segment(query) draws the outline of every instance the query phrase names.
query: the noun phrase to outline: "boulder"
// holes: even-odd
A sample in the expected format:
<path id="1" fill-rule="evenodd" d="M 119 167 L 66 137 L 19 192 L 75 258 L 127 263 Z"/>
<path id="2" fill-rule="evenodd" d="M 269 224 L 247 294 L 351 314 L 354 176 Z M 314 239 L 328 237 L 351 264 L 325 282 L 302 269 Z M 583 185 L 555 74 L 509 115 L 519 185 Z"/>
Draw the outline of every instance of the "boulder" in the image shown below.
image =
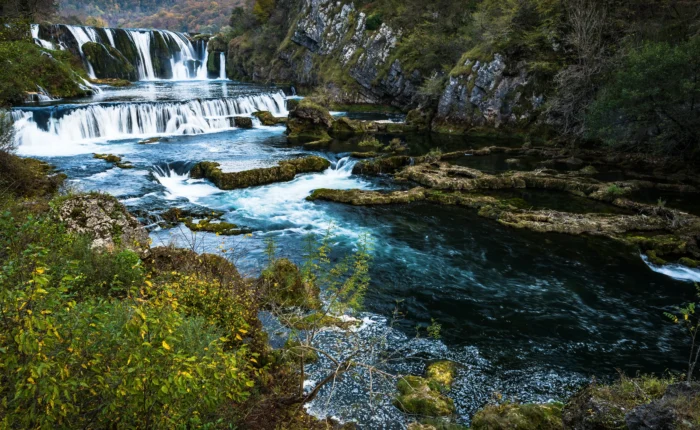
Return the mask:
<path id="1" fill-rule="evenodd" d="M 298 174 L 303 173 L 320 172 L 325 170 L 330 167 L 330 163 L 327 159 L 317 156 L 309 156 L 309 157 L 287 160 L 280 162 L 278 166 L 267 168 L 261 168 L 238 172 L 225 173 L 221 171 L 218 163 L 212 162 L 201 162 L 194 166 L 190 172 L 190 176 L 195 179 L 204 178 L 209 180 L 222 190 L 230 190 L 262 185 L 277 182 L 290 181 Z"/>
<path id="2" fill-rule="evenodd" d="M 265 126 L 272 126 L 286 123 L 286 118 L 278 118 L 273 115 L 268 111 L 260 111 L 253 113 L 253 116 L 260 120 L 261 124 Z"/>
<path id="3" fill-rule="evenodd" d="M 67 226 L 68 231 L 72 233 L 89 235 L 93 237 L 92 247 L 96 249 L 103 249 L 110 250 L 119 246 L 141 252 L 149 248 L 149 236 L 146 230 L 126 209 L 116 198 L 108 195 L 94 194 L 80 195 L 69 197 L 61 201 L 57 209 L 58 219 Z"/>
<path id="4" fill-rule="evenodd" d="M 331 140 L 328 132 L 334 122 L 328 110 L 304 98 L 294 110 L 290 112 L 287 124 L 287 133 L 290 139 L 324 140 Z"/>
<path id="5" fill-rule="evenodd" d="M 520 430 L 559 430 L 564 428 L 561 417 L 563 405 L 559 403 L 535 404 L 523 404 L 507 402 L 499 405 L 489 405 L 480 410 L 474 415 L 471 428 L 477 430 L 507 429 Z"/>
<path id="6" fill-rule="evenodd" d="M 443 395 L 440 391 L 439 384 L 428 379 L 416 376 L 405 376 L 398 381 L 397 386 L 399 394 L 394 401 L 394 405 L 406 413 L 429 417 L 439 417 L 452 415 L 455 411 L 454 405 L 451 399 Z"/>
<path id="7" fill-rule="evenodd" d="M 251 118 L 249 117 L 238 116 L 234 117 L 234 123 L 236 127 L 244 129 L 249 129 L 253 128 L 253 123 Z"/>

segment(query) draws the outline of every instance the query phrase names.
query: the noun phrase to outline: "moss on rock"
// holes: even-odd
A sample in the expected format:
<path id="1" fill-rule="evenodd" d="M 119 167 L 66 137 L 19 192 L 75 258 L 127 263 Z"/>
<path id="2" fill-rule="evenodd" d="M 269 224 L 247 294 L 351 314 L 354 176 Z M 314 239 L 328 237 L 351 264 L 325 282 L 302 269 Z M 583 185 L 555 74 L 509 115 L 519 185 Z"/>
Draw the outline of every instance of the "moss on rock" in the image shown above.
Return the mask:
<path id="1" fill-rule="evenodd" d="M 304 98 L 299 104 L 290 114 L 287 123 L 287 133 L 290 139 L 296 139 L 325 140 L 331 140 L 328 132 L 333 123 L 333 119 L 327 109 Z"/>
<path id="2" fill-rule="evenodd" d="M 398 380 L 397 387 L 399 394 L 394 401 L 394 405 L 406 413 L 423 416 L 432 417 L 449 416 L 455 412 L 455 408 L 452 400 L 442 394 L 438 383 L 425 378 L 414 376 L 406 376 Z"/>
<path id="3" fill-rule="evenodd" d="M 253 123 L 251 117 L 237 116 L 235 117 L 234 118 L 234 123 L 236 127 L 244 129 L 252 129 L 253 127 Z"/>
<path id="4" fill-rule="evenodd" d="M 562 416 L 563 403 L 533 404 L 505 403 L 500 405 L 490 405 L 483 408 L 474 415 L 471 428 L 477 430 L 494 430 L 498 429 L 529 430 L 556 430 L 563 429 Z"/>
<path id="5" fill-rule="evenodd" d="M 244 188 L 291 180 L 298 174 L 316 172 L 320 172 L 330 167 L 330 163 L 327 159 L 316 156 L 309 156 L 309 157 L 287 160 L 280 162 L 278 166 L 267 168 L 254 169 L 240 172 L 223 173 L 217 162 L 201 162 L 194 166 L 190 173 L 191 178 L 204 178 L 209 180 L 222 190 L 228 190 Z"/>
<path id="6" fill-rule="evenodd" d="M 444 388 L 449 388 L 451 387 L 455 376 L 456 366 L 454 362 L 445 360 L 429 364 L 426 370 L 426 377 L 430 380 L 437 382 Z"/>
<path id="7" fill-rule="evenodd" d="M 253 112 L 253 116 L 260 120 L 261 124 L 265 126 L 272 126 L 280 124 L 284 124 L 288 121 L 284 118 L 279 118 L 274 116 L 271 112 L 267 111 L 259 111 L 254 113 Z"/>
<path id="8" fill-rule="evenodd" d="M 359 162 L 353 167 L 353 174 L 363 174 L 370 175 L 389 174 L 394 173 L 402 168 L 411 164 L 411 157 L 405 156 L 392 156 L 390 157 L 385 157 Z"/>

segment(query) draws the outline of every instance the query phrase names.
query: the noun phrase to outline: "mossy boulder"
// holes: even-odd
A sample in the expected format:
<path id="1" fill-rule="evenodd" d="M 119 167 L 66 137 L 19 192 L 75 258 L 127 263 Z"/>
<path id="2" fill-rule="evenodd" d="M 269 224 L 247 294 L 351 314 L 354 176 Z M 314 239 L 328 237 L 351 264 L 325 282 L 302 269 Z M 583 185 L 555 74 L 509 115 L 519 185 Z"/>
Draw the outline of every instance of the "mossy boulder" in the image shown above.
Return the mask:
<path id="1" fill-rule="evenodd" d="M 259 111 L 254 113 L 252 115 L 260 120 L 261 124 L 265 126 L 272 126 L 285 123 L 288 121 L 284 118 L 278 118 L 273 115 L 268 111 Z"/>
<path id="2" fill-rule="evenodd" d="M 395 204 L 406 204 L 426 199 L 425 188 L 417 187 L 406 191 L 380 192 L 354 189 L 350 190 L 318 189 L 313 191 L 311 195 L 307 197 L 307 201 L 314 201 L 318 200 L 349 204 L 359 206 Z"/>
<path id="3" fill-rule="evenodd" d="M 122 79 L 130 81 L 138 80 L 138 74 L 136 69 L 122 53 L 115 48 L 98 43 L 88 42 L 82 46 L 85 57 L 92 67 L 96 77 L 100 79 Z"/>
<path id="4" fill-rule="evenodd" d="M 327 109 L 304 98 L 294 110 L 290 112 L 287 124 L 287 134 L 290 139 L 329 140 L 330 138 L 328 132 L 333 123 L 333 119 Z"/>
<path id="5" fill-rule="evenodd" d="M 359 134 L 364 133 L 375 132 L 378 130 L 376 124 L 372 122 L 353 120 L 346 117 L 341 117 L 333 121 L 330 132 L 335 135 Z"/>
<path id="6" fill-rule="evenodd" d="M 252 129 L 253 127 L 253 123 L 251 118 L 249 117 L 238 116 L 234 117 L 234 123 L 236 127 L 244 129 Z"/>
<path id="7" fill-rule="evenodd" d="M 201 162 L 194 166 L 190 173 L 191 178 L 204 178 L 209 180 L 222 190 L 228 190 L 244 188 L 292 180 L 298 174 L 316 172 L 320 172 L 330 167 L 330 163 L 327 159 L 317 156 L 309 156 L 309 157 L 287 160 L 280 162 L 278 166 L 267 168 L 262 168 L 238 172 L 225 173 L 221 171 L 218 163 L 212 162 Z"/>
<path id="8" fill-rule="evenodd" d="M 184 221 L 185 225 L 192 231 L 199 232 L 205 232 L 216 233 L 217 235 L 228 236 L 240 235 L 250 233 L 252 230 L 242 229 L 235 224 L 222 221 L 217 221 L 211 218 L 202 219 L 196 222 L 191 219 L 193 218 L 186 218 Z"/>
<path id="9" fill-rule="evenodd" d="M 394 173 L 402 168 L 411 164 L 411 157 L 405 156 L 393 156 L 358 162 L 353 168 L 353 174 L 363 174 L 370 175 L 389 174 Z"/>
<path id="10" fill-rule="evenodd" d="M 298 307 L 304 309 L 318 309 L 321 305 L 319 297 L 320 291 L 318 286 L 303 281 L 299 268 L 292 262 L 285 258 L 281 258 L 274 261 L 262 274 L 259 280 L 263 286 L 270 303 L 282 307 Z"/>
<path id="11" fill-rule="evenodd" d="M 0 151 L 0 188 L 4 191 L 5 195 L 0 195 L 0 200 L 10 194 L 19 197 L 39 197 L 48 196 L 56 193 L 67 177 L 64 173 L 56 173 L 52 166 L 42 161 L 30 158 L 23 158 L 7 152 Z"/>
<path id="12" fill-rule="evenodd" d="M 116 155 L 110 154 L 98 154 L 93 154 L 93 158 L 97 159 L 101 159 L 118 167 L 124 169 L 132 169 L 135 167 L 129 162 L 123 162 L 121 157 Z"/>
<path id="13" fill-rule="evenodd" d="M 623 377 L 620 381 L 613 384 L 605 385 L 594 383 L 586 387 L 576 395 L 570 399 L 564 408 L 562 414 L 563 422 L 566 428 L 570 428 L 586 430 L 591 429 L 611 429 L 627 428 L 626 421 L 626 415 L 636 408 L 658 400 L 662 399 L 672 381 L 651 377 L 643 377 L 631 379 Z"/>
<path id="14" fill-rule="evenodd" d="M 443 388 L 451 388 L 456 372 L 456 366 L 454 362 L 446 360 L 443 360 L 429 364 L 426 370 L 426 378 L 432 381 L 439 383 Z"/>
<path id="15" fill-rule="evenodd" d="M 563 403 L 533 404 L 505 403 L 500 405 L 489 405 L 480 410 L 473 416 L 471 428 L 477 430 L 494 430 L 498 429 L 529 430 L 556 430 L 563 429 L 562 416 Z"/>
<path id="16" fill-rule="evenodd" d="M 399 394 L 394 401 L 394 405 L 406 413 L 423 416 L 434 417 L 447 416 L 451 415 L 456 411 L 452 400 L 441 393 L 439 383 L 428 379 L 416 376 L 405 376 L 398 381 L 397 387 Z"/>
<path id="17" fill-rule="evenodd" d="M 138 251 L 143 251 L 149 247 L 149 236 L 146 230 L 126 209 L 116 198 L 105 194 L 91 193 L 93 194 L 70 196 L 59 201 L 56 206 L 58 219 L 65 224 L 70 233 L 89 235 L 93 237 L 92 247 L 96 249 L 113 249 L 118 246 Z"/>

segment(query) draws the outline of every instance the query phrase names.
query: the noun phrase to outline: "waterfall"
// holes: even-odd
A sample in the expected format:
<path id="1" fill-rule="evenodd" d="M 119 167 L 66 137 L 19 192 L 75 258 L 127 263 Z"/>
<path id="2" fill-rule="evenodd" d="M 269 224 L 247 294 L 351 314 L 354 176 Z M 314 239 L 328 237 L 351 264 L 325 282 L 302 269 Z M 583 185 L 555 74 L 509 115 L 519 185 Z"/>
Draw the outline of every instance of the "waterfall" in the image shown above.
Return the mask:
<path id="1" fill-rule="evenodd" d="M 83 44 L 90 42 L 108 45 L 118 50 L 117 37 L 122 37 L 121 42 L 123 47 L 124 40 L 133 47 L 136 57 L 126 56 L 138 72 L 139 80 L 159 80 L 170 76 L 159 76 L 160 71 L 155 70 L 151 50 L 157 35 L 163 39 L 168 47 L 167 57 L 169 55 L 172 74 L 171 80 L 207 79 L 207 66 L 208 54 L 205 41 L 203 49 L 196 49 L 186 34 L 165 30 L 121 29 L 105 28 L 97 29 L 90 27 L 58 24 L 45 27 L 33 23 L 31 30 L 35 43 L 47 49 L 53 49 L 55 45 L 62 49 L 71 49 L 81 56 L 91 79 L 96 77 L 93 67 L 84 55 Z M 51 38 L 47 40 L 42 39 L 40 35 L 42 31 L 50 34 Z"/>
<path id="2" fill-rule="evenodd" d="M 223 80 L 227 79 L 226 72 L 226 60 L 225 55 L 222 51 L 220 54 L 220 74 L 219 79 Z"/>
<path id="3" fill-rule="evenodd" d="M 95 78 L 96 77 L 92 66 L 89 61 L 86 60 L 83 50 L 83 44 L 90 42 L 97 42 L 98 38 L 97 34 L 94 29 L 90 27 L 66 26 L 66 27 L 71 33 L 75 39 L 78 45 L 78 49 L 87 67 L 88 76 L 91 78 Z"/>
<path id="4" fill-rule="evenodd" d="M 234 116 L 249 115 L 257 111 L 266 110 L 280 116 L 287 114 L 283 92 L 210 100 L 194 100 L 189 102 L 97 104 L 82 106 L 73 106 L 63 109 L 13 110 L 12 114 L 15 121 L 16 139 L 21 152 L 35 152 L 33 147 L 58 146 L 96 140 L 101 141 L 155 136 L 199 134 L 234 129 Z"/>
<path id="5" fill-rule="evenodd" d="M 31 31 L 32 37 L 36 44 L 46 49 L 54 49 L 54 45 L 51 42 L 41 39 L 39 35 L 39 25 L 37 24 L 32 24 L 31 27 Z"/>

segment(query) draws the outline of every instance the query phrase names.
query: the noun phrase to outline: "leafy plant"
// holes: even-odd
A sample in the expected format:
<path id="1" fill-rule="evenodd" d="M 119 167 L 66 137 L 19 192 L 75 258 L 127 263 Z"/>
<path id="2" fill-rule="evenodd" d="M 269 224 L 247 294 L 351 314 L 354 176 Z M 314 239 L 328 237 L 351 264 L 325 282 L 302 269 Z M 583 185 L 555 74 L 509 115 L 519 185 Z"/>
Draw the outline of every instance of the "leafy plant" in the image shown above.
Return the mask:
<path id="1" fill-rule="evenodd" d="M 688 362 L 688 372 L 686 378 L 687 382 L 690 383 L 697 365 L 700 360 L 700 336 L 697 335 L 700 333 L 700 313 L 696 313 L 700 308 L 698 303 L 691 302 L 685 306 L 680 308 L 674 313 L 667 312 L 663 314 L 674 323 L 679 325 L 682 331 L 686 333 L 690 344 L 690 352 Z M 697 296 L 700 300 L 700 285 L 696 284 Z"/>

